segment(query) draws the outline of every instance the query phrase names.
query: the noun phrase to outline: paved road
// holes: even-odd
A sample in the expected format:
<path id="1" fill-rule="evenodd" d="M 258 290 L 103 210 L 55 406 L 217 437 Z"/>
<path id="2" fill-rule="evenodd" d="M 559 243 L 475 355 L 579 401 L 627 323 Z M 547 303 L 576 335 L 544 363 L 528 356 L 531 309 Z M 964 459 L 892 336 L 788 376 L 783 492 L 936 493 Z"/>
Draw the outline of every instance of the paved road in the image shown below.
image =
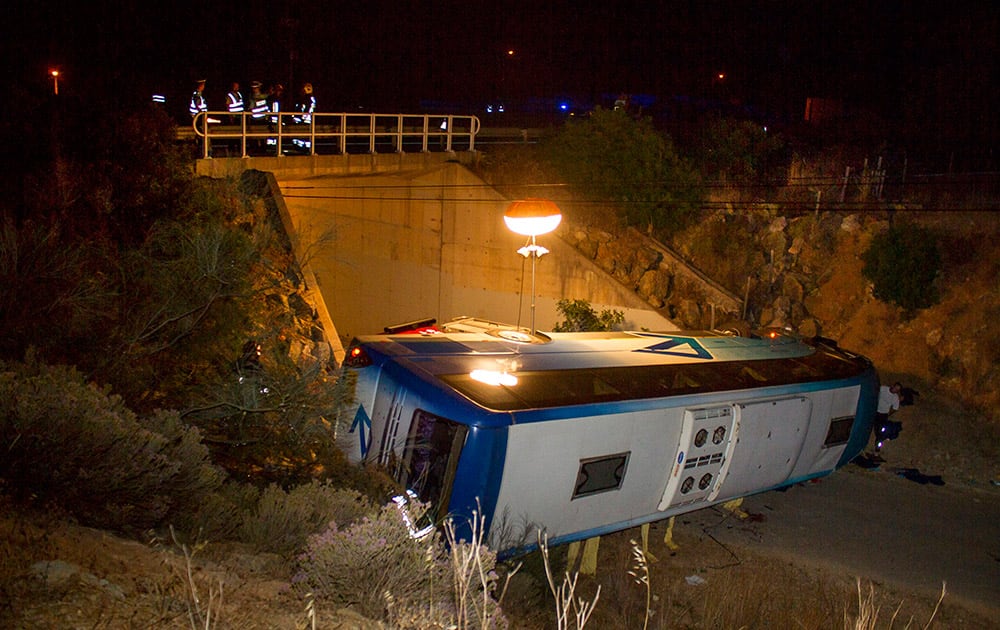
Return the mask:
<path id="1" fill-rule="evenodd" d="M 742 544 L 849 571 L 852 574 L 937 598 L 943 581 L 947 582 L 948 600 L 961 601 L 1000 620 L 1000 491 L 979 492 L 951 485 L 922 485 L 894 473 L 887 463 L 878 471 L 867 471 L 851 465 L 819 481 L 746 498 L 743 509 L 763 518 L 735 523 L 732 519 L 710 531 L 720 542 Z"/>

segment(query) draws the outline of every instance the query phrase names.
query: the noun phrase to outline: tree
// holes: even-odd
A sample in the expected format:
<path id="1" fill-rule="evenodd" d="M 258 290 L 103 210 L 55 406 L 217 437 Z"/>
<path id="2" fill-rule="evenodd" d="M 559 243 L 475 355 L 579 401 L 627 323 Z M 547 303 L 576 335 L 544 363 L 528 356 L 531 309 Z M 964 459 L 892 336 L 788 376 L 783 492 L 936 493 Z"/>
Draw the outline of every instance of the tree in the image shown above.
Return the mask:
<path id="1" fill-rule="evenodd" d="M 698 206 L 701 196 L 699 177 L 688 161 L 678 155 L 670 139 L 655 129 L 649 119 L 635 120 L 622 112 L 598 108 L 584 120 L 571 120 L 552 138 L 545 143 L 543 154 L 556 172 L 578 191 L 597 200 L 612 202 L 622 207 L 621 215 L 627 224 L 650 229 L 665 229 L 672 232 L 684 226 Z"/>
<path id="2" fill-rule="evenodd" d="M 152 405 L 180 406 L 192 384 L 191 371 L 196 368 L 201 380 L 215 381 L 228 370 L 243 343 L 254 334 L 254 322 L 259 314 L 255 298 L 254 278 L 258 276 L 259 246 L 253 236 L 226 223 L 223 217 L 207 213 L 201 217 L 185 217 L 180 221 L 161 221 L 150 230 L 149 236 L 141 246 L 124 254 L 121 272 L 118 324 L 106 341 L 107 351 L 100 372 L 140 410 Z"/>
<path id="3" fill-rule="evenodd" d="M 863 265 L 862 274 L 873 283 L 875 298 L 894 303 L 910 312 L 931 306 L 939 301 L 939 294 L 935 283 L 941 267 L 941 258 L 934 234 L 926 229 L 915 226 L 894 226 L 874 237 L 868 249 L 862 255 Z"/>
<path id="4" fill-rule="evenodd" d="M 0 357 L 21 359 L 28 347 L 34 347 L 53 362 L 73 362 L 81 355 L 80 350 L 86 348 L 112 324 L 116 293 L 107 259 L 115 254 L 112 247 L 100 239 L 81 240 L 68 233 L 56 217 L 45 217 L 17 221 L 9 214 L 0 217 Z"/>
<path id="5" fill-rule="evenodd" d="M 766 185 L 770 179 L 774 169 L 783 163 L 784 141 L 777 135 L 768 132 L 763 125 L 751 121 L 722 118 L 713 118 L 706 127 L 702 136 L 698 153 L 702 172 L 708 177 L 717 178 L 720 182 L 743 186 Z"/>

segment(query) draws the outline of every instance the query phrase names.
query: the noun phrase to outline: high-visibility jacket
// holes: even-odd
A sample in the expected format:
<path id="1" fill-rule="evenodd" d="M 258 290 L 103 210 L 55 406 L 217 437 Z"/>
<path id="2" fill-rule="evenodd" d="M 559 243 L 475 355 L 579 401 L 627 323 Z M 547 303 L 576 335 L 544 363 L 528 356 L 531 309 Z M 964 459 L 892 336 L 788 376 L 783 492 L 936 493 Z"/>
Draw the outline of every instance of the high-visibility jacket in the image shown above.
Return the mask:
<path id="1" fill-rule="evenodd" d="M 256 121 L 263 121 L 268 110 L 267 96 L 262 93 L 257 92 L 252 95 L 251 116 Z"/>
<path id="2" fill-rule="evenodd" d="M 317 103 L 316 97 L 310 94 L 310 95 L 304 97 L 303 102 L 298 104 L 296 108 L 301 113 L 293 116 L 293 121 L 297 123 L 309 124 L 311 121 L 311 114 L 315 112 Z"/>
<path id="3" fill-rule="evenodd" d="M 233 114 L 244 112 L 244 100 L 242 94 L 238 91 L 232 91 L 227 94 L 228 111 Z"/>
<path id="4" fill-rule="evenodd" d="M 189 105 L 189 112 L 192 117 L 196 115 L 200 112 L 207 112 L 208 108 L 206 99 L 201 91 L 196 90 L 192 95 Z"/>
<path id="5" fill-rule="evenodd" d="M 281 110 L 281 102 L 279 98 L 272 96 L 269 100 L 269 108 L 273 115 L 269 118 L 272 124 L 278 124 L 280 119 L 279 114 Z"/>

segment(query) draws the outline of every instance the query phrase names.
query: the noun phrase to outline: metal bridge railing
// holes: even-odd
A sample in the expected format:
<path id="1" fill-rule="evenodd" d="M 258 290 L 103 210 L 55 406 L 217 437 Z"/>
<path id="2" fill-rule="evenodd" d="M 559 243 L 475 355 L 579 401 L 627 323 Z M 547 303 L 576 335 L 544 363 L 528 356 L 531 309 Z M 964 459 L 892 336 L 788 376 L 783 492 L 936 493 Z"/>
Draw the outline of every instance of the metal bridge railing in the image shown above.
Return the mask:
<path id="1" fill-rule="evenodd" d="M 204 158 L 212 157 L 214 148 L 224 147 L 226 152 L 244 157 L 255 155 L 314 155 L 318 153 L 353 153 L 453 151 L 473 151 L 481 123 L 475 115 L 390 114 L 368 113 L 312 113 L 306 122 L 298 112 L 267 113 L 264 120 L 254 119 L 251 113 L 203 112 L 193 117 L 191 131 L 177 133 L 179 138 L 192 137 L 198 140 Z"/>

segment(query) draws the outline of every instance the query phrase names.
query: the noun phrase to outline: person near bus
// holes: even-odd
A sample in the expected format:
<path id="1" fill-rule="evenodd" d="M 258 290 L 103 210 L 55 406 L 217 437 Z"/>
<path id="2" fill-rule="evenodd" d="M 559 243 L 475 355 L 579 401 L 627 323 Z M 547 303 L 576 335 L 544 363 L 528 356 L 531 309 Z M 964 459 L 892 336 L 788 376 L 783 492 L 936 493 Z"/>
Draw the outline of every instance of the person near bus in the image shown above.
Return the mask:
<path id="1" fill-rule="evenodd" d="M 875 456 L 879 455 L 884 442 L 898 437 L 902 424 L 889 419 L 900 407 L 900 393 L 902 389 L 901 383 L 897 382 L 890 386 L 884 385 L 880 387 L 876 411 L 875 422 L 873 428 L 875 435 Z"/>

